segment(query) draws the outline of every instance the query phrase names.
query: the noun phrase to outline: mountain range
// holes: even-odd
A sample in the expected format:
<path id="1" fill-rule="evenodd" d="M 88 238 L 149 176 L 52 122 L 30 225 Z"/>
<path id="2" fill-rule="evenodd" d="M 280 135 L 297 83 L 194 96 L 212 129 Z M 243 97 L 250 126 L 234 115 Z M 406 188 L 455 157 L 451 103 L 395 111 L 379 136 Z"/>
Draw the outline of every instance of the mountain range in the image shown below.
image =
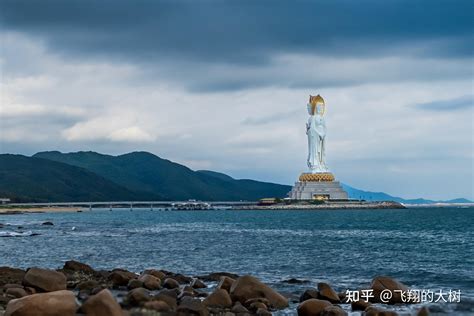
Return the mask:
<path id="1" fill-rule="evenodd" d="M 0 154 L 0 197 L 7 197 L 16 202 L 37 202 L 139 200 L 186 200 L 191 199 L 211 201 L 230 201 L 247 200 L 252 201 L 267 197 L 277 197 L 284 198 L 290 190 L 291 186 L 245 179 L 235 179 L 225 174 L 207 170 L 194 171 L 185 166 L 146 152 L 134 152 L 116 156 L 90 152 L 62 153 L 58 151 L 38 152 L 31 157 L 20 155 Z M 438 202 L 424 199 L 407 200 L 380 192 L 363 191 L 343 184 L 344 189 L 348 192 L 350 198 L 375 201 L 380 200 L 391 200 L 403 203 L 429 203 Z M 463 198 L 444 202 L 471 202 Z"/>

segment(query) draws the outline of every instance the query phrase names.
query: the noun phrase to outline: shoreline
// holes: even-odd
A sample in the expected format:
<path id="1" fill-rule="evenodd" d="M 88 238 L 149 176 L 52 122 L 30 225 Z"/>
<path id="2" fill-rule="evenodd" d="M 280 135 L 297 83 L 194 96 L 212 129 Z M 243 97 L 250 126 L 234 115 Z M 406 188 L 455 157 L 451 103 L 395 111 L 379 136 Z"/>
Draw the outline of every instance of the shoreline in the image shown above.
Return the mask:
<path id="1" fill-rule="evenodd" d="M 290 278 L 279 282 L 287 284 L 300 285 L 289 292 L 280 292 L 274 288 L 276 284 L 269 285 L 254 276 L 222 272 L 216 272 L 203 275 L 190 276 L 164 270 L 150 269 L 137 273 L 120 268 L 109 270 L 96 270 L 87 264 L 76 261 L 66 261 L 62 268 L 53 270 L 36 267 L 24 270 L 10 267 L 0 267 L 0 315 L 11 313 L 19 309 L 34 311 L 39 309 L 51 311 L 64 310 L 64 314 L 108 315 L 117 316 L 128 315 L 143 316 L 158 312 L 168 315 L 207 315 L 246 316 L 255 315 L 262 316 L 297 314 L 301 316 L 324 315 L 346 315 L 353 312 L 358 312 L 364 315 L 398 315 L 398 311 L 405 315 L 407 310 L 418 315 L 429 315 L 428 305 L 420 299 L 407 301 L 398 296 L 394 296 L 386 300 L 382 299 L 382 292 L 408 291 L 409 287 L 393 278 L 382 276 L 374 277 L 368 287 L 374 294 L 372 298 L 353 300 L 343 287 L 338 292 L 328 283 Z M 50 299 L 54 303 L 47 303 Z"/>
<path id="2" fill-rule="evenodd" d="M 80 212 L 84 210 L 84 208 L 82 207 L 19 207 L 13 206 L 9 207 L 9 206 L 5 207 L 1 206 L 3 207 L 0 207 L 0 215 L 9 215 L 29 213 L 50 213 L 73 212 Z"/>

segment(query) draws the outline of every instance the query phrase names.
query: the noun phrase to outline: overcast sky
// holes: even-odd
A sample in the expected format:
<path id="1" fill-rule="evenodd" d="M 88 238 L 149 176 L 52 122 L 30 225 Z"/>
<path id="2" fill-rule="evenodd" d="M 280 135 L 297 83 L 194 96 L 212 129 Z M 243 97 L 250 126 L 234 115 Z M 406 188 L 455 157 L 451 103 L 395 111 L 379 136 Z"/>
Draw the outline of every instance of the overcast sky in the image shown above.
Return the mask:
<path id="1" fill-rule="evenodd" d="M 474 199 L 473 88 L 473 18 L 474 6 L 472 1 L 157 1 L 43 1 L 0 0 L 1 73 L 0 152 L 30 154 L 45 150 L 75 151 L 88 150 L 114 154 L 145 150 L 196 169 L 211 169 L 237 177 L 292 184 L 306 167 L 307 144 L 305 132 L 306 104 L 309 94 L 320 94 L 326 99 L 327 145 L 327 162 L 338 180 L 361 189 L 385 192 L 407 198 L 421 197 L 436 199 L 464 197 Z"/>

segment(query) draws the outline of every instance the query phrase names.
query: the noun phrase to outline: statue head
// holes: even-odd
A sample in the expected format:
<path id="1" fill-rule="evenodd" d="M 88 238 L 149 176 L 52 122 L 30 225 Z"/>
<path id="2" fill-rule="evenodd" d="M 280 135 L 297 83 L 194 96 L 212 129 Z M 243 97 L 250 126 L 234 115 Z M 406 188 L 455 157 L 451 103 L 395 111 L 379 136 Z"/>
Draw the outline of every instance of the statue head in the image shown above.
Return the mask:
<path id="1" fill-rule="evenodd" d="M 317 96 L 312 96 L 310 95 L 308 106 L 308 111 L 310 115 L 318 115 L 322 116 L 324 114 L 325 110 L 325 103 L 323 98 L 318 94 Z"/>

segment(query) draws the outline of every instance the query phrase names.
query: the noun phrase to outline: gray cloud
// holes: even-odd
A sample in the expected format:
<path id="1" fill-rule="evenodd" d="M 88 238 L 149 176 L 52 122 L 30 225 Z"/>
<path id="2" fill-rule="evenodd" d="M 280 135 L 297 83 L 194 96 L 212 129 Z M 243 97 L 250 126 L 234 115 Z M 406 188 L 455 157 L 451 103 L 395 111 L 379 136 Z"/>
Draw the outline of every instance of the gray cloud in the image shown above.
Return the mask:
<path id="1" fill-rule="evenodd" d="M 452 99 L 435 101 L 424 103 L 419 104 L 415 105 L 415 107 L 422 110 L 439 111 L 448 111 L 465 109 L 469 109 L 474 107 L 474 95 L 468 95 Z"/>

